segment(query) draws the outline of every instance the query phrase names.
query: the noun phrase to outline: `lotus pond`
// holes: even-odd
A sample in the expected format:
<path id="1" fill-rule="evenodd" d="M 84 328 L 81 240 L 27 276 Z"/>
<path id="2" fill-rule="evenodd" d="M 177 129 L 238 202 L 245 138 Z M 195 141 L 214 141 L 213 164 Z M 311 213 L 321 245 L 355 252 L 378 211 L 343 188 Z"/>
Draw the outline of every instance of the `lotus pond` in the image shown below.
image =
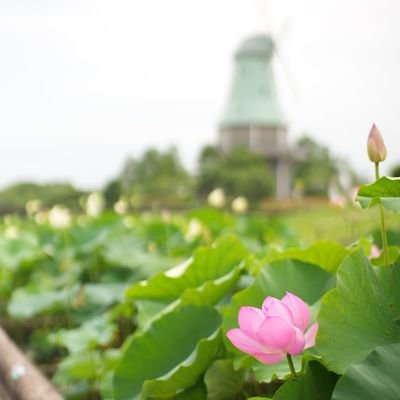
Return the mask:
<path id="1" fill-rule="evenodd" d="M 228 212 L 212 209 L 201 209 L 183 213 L 103 214 L 97 217 L 77 216 L 68 228 L 56 229 L 44 221 L 10 216 L 3 219 L 0 243 L 0 271 L 1 323 L 10 335 L 61 390 L 66 399 L 192 399 L 266 399 L 289 400 L 303 399 L 340 400 L 397 399 L 400 388 L 397 373 L 400 362 L 400 279 L 398 219 L 389 214 L 389 261 L 377 254 L 372 258 L 373 243 L 382 248 L 378 216 L 372 211 L 354 209 L 336 210 L 311 218 L 310 213 L 282 218 L 274 218 L 259 214 L 234 216 Z M 315 345 L 292 357 L 296 378 L 286 359 L 270 365 L 259 361 L 235 347 L 225 333 L 237 327 L 240 307 L 260 307 L 268 295 L 281 299 L 288 291 L 309 305 L 310 323 L 318 322 L 319 327 Z M 361 206 L 368 208 L 379 202 L 392 211 L 398 211 L 399 182 L 382 179 L 372 186 L 365 186 L 360 193 Z M 315 236 L 325 239 L 311 242 L 312 235 L 301 237 L 301 226 L 315 226 Z M 345 215 L 340 222 L 348 227 L 349 215 L 357 216 L 345 235 L 336 215 Z"/>

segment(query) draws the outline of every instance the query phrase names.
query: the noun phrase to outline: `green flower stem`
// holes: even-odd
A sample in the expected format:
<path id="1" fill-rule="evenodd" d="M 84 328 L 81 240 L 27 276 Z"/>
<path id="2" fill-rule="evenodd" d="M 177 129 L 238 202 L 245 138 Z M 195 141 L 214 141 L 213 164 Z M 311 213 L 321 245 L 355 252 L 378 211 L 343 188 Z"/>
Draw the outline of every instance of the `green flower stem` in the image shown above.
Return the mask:
<path id="1" fill-rule="evenodd" d="M 388 264 L 389 260 L 388 251 L 388 244 L 386 230 L 384 215 L 384 209 L 382 203 L 379 203 L 380 214 L 381 226 L 381 233 L 383 249 L 384 259 L 385 264 Z M 375 176 L 377 181 L 380 177 L 379 168 L 379 162 L 375 162 Z"/>
<path id="2" fill-rule="evenodd" d="M 297 376 L 294 366 L 292 358 L 290 354 L 287 354 L 287 359 L 291 373 L 293 378 L 296 378 Z"/>

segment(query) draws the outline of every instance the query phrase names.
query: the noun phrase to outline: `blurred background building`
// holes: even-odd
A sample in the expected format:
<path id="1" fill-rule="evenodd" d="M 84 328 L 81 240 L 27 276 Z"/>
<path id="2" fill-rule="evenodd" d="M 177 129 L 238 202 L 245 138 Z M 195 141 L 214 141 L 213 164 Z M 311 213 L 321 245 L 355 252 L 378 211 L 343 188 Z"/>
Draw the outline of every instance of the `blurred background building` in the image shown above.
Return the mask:
<path id="1" fill-rule="evenodd" d="M 275 194 L 277 198 L 288 198 L 290 194 L 291 183 L 290 164 L 290 153 L 287 141 L 287 123 L 281 108 L 272 67 L 272 59 L 274 55 L 274 43 L 271 37 L 261 34 L 249 38 L 243 41 L 234 56 L 234 70 L 231 88 L 224 112 L 219 124 L 219 144 L 222 152 L 227 153 L 238 147 L 244 147 L 263 156 L 274 178 L 275 188 Z"/>

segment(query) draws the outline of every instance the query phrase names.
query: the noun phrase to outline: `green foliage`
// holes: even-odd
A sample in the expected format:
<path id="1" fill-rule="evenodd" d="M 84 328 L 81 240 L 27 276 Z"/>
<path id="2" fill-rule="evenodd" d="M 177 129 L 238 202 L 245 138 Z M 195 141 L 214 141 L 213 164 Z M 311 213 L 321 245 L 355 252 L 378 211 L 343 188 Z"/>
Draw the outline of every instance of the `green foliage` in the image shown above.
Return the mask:
<path id="1" fill-rule="evenodd" d="M 232 360 L 230 358 L 225 360 L 216 360 L 213 364 L 207 371 L 204 378 L 207 390 L 207 400 L 230 400 L 235 398 L 242 392 L 245 381 L 245 371 L 243 370 L 235 371 Z"/>
<path id="2" fill-rule="evenodd" d="M 375 268 L 369 262 L 361 250 L 357 250 L 345 259 L 338 271 L 337 287 L 330 292 L 323 298 L 318 319 L 320 327 L 317 339 L 317 349 L 323 356 L 330 368 L 338 373 L 343 373 L 351 364 L 362 361 L 375 347 L 400 341 L 400 329 L 398 322 L 400 315 L 400 295 L 397 286 L 400 276 L 400 266 Z"/>
<path id="3" fill-rule="evenodd" d="M 188 264 L 187 263 L 165 273 L 161 273 L 156 275 L 146 282 L 140 282 L 128 289 L 126 293 L 128 298 L 133 299 L 144 299 L 161 300 L 167 302 L 171 302 L 182 296 L 187 295 L 189 289 L 201 287 L 203 291 L 206 287 L 207 282 L 220 280 L 225 276 L 230 274 L 241 262 L 248 254 L 245 248 L 238 239 L 232 236 L 228 236 L 219 239 L 212 248 L 201 248 L 196 251 L 192 261 Z"/>
<path id="4" fill-rule="evenodd" d="M 209 146 L 204 148 L 200 156 L 199 164 L 198 183 L 198 192 L 203 195 L 207 194 L 217 187 L 222 188 L 229 195 L 234 197 L 239 196 L 245 196 L 251 201 L 257 201 L 273 194 L 274 182 L 271 174 L 269 173 L 266 161 L 262 156 L 256 154 L 245 148 L 237 148 L 228 154 L 223 154 L 214 147 Z"/>
<path id="5" fill-rule="evenodd" d="M 294 152 L 297 157 L 293 167 L 293 176 L 296 181 L 301 183 L 304 194 L 314 196 L 326 196 L 330 185 L 337 176 L 338 172 L 337 162 L 330 153 L 328 148 L 318 143 L 313 139 L 307 136 L 303 136 L 296 143 Z"/>
<path id="6" fill-rule="evenodd" d="M 181 202 L 190 198 L 192 191 L 192 181 L 190 176 L 179 161 L 177 150 L 173 148 L 165 152 L 161 152 L 155 149 L 149 149 L 138 159 L 129 158 L 126 162 L 120 177 L 123 193 L 133 195 L 137 205 L 142 205 L 148 201 L 158 201 L 162 203 L 175 202 Z"/>
<path id="7" fill-rule="evenodd" d="M 23 318 L 27 319 L 39 314 L 58 312 L 64 310 L 70 306 L 70 300 L 77 295 L 78 289 L 76 286 L 70 289 L 65 289 L 61 291 L 53 291 L 43 292 L 39 289 L 21 288 L 15 290 L 8 306 L 8 313 L 15 318 Z"/>
<path id="8" fill-rule="evenodd" d="M 329 372 L 320 362 L 313 360 L 308 362 L 304 372 L 299 378 L 290 380 L 283 385 L 275 394 L 273 398 L 275 400 L 330 400 L 334 388 L 338 378 L 338 376 L 332 372 Z"/>
<path id="9" fill-rule="evenodd" d="M 198 379 L 210 363 L 217 351 L 220 339 L 218 332 L 220 317 L 216 311 L 209 307 L 188 305 L 167 314 L 153 323 L 144 333 L 134 336 L 125 349 L 124 354 L 116 369 L 114 380 L 114 390 L 115 400 L 126 400 L 143 399 L 153 396 L 172 396 L 179 390 L 188 388 L 196 383 Z"/>
<path id="10" fill-rule="evenodd" d="M 400 343 L 396 343 L 378 347 L 371 352 L 365 360 L 349 367 L 339 381 L 333 393 L 332 400 L 374 400 L 378 399 L 395 400 L 399 399 L 400 387 L 400 383 L 398 377 L 398 371 L 400 355 Z"/>
<path id="11" fill-rule="evenodd" d="M 41 201 L 43 206 L 48 208 L 57 204 L 61 204 L 74 209 L 77 209 L 79 198 L 86 193 L 76 189 L 71 185 L 67 183 L 44 184 L 40 184 L 28 182 L 14 184 L 4 189 L 0 193 L 0 213 L 12 212 L 17 211 L 21 212 L 25 211 L 25 206 L 27 202 L 33 199 L 37 199 Z"/>
<path id="12" fill-rule="evenodd" d="M 282 259 L 292 259 L 301 261 L 318 266 L 324 270 L 334 274 L 348 252 L 345 248 L 336 242 L 331 240 L 324 240 L 316 242 L 308 248 L 304 249 L 294 248 L 290 248 L 282 252 L 272 250 L 267 258 L 269 262 Z"/>
<path id="13" fill-rule="evenodd" d="M 391 179 L 386 177 L 382 177 L 374 183 L 362 186 L 359 190 L 357 198 L 362 208 L 366 209 L 380 203 L 388 210 L 396 213 L 400 212 L 400 179 Z"/>
<path id="14" fill-rule="evenodd" d="M 72 218 L 72 227 L 60 231 L 29 218 L 7 217 L 0 224 L 0 287 L 2 324 L 16 341 L 50 373 L 67 400 L 165 399 L 190 400 L 303 399 L 307 400 L 397 398 L 397 371 L 400 337 L 400 294 L 399 232 L 390 232 L 390 265 L 384 265 L 379 257 L 369 261 L 360 248 L 370 251 L 372 238 L 364 238 L 347 248 L 331 240 L 318 241 L 307 247 L 298 247 L 302 240 L 293 236 L 292 227 L 261 215 L 243 215 L 236 217 L 226 212 L 204 208 L 181 214 L 154 214 L 117 216 L 110 212 L 95 218 L 84 217 Z M 316 346 L 293 358 L 298 377 L 293 380 L 287 364 L 265 365 L 238 351 L 224 336 L 227 330 L 238 326 L 238 309 L 243 306 L 260 307 L 266 296 L 282 297 L 288 290 L 301 297 L 310 305 L 311 323 L 317 319 L 320 326 Z M 396 204 L 398 193 L 377 191 L 380 184 L 385 190 L 392 185 L 381 179 L 375 186 L 371 185 L 361 189 L 368 206 L 391 197 L 390 206 Z M 343 237 L 337 214 L 330 214 L 333 228 L 331 236 Z M 312 224 L 308 213 L 303 217 L 303 226 Z M 325 220 L 320 220 L 320 229 L 325 228 Z M 196 233 L 190 232 L 195 221 Z"/>
<path id="15" fill-rule="evenodd" d="M 105 199 L 106 205 L 108 208 L 112 208 L 114 205 L 120 198 L 122 194 L 122 190 L 120 181 L 117 179 L 113 179 L 115 180 L 112 180 L 106 184 L 103 190 L 103 194 Z"/>

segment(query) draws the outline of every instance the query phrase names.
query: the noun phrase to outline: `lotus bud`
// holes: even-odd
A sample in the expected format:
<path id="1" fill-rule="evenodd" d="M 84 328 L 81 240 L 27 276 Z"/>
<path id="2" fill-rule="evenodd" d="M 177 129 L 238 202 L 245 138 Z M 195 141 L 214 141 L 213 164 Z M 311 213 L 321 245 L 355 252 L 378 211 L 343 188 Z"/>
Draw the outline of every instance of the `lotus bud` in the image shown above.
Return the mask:
<path id="1" fill-rule="evenodd" d="M 213 207 L 220 208 L 224 207 L 226 202 L 225 194 L 222 188 L 217 188 L 213 190 L 213 191 L 209 193 L 207 200 L 209 205 Z"/>
<path id="2" fill-rule="evenodd" d="M 123 215 L 127 213 L 129 208 L 129 204 L 126 200 L 125 198 L 121 198 L 114 204 L 114 208 L 113 206 L 115 212 L 120 215 Z"/>
<path id="3" fill-rule="evenodd" d="M 185 236 L 185 240 L 188 242 L 192 242 L 202 235 L 203 231 L 203 227 L 200 221 L 196 219 L 191 219 L 186 233 Z"/>
<path id="4" fill-rule="evenodd" d="M 372 162 L 377 163 L 381 162 L 385 160 L 387 155 L 387 151 L 381 133 L 374 123 L 369 134 L 367 144 L 368 154 L 369 158 Z"/>
<path id="5" fill-rule="evenodd" d="M 86 201 L 85 207 L 87 215 L 91 217 L 96 217 L 100 215 L 104 209 L 105 205 L 105 200 L 103 195 L 99 192 L 92 192 L 88 197 Z"/>
<path id="6" fill-rule="evenodd" d="M 68 228 L 71 224 L 72 220 L 72 217 L 70 212 L 68 209 L 58 205 L 56 205 L 52 207 L 52 208 L 49 212 L 48 217 L 50 225 L 57 229 L 64 229 Z"/>
<path id="7" fill-rule="evenodd" d="M 239 196 L 232 201 L 232 209 L 235 213 L 240 214 L 241 214 L 245 213 L 248 209 L 248 202 L 246 198 L 242 196 Z"/>
<path id="8" fill-rule="evenodd" d="M 381 251 L 375 244 L 372 244 L 371 247 L 370 253 L 368 257 L 369 260 L 380 257 Z"/>

